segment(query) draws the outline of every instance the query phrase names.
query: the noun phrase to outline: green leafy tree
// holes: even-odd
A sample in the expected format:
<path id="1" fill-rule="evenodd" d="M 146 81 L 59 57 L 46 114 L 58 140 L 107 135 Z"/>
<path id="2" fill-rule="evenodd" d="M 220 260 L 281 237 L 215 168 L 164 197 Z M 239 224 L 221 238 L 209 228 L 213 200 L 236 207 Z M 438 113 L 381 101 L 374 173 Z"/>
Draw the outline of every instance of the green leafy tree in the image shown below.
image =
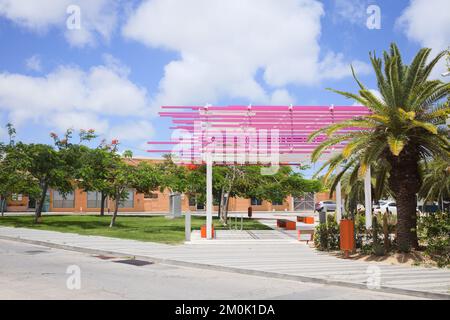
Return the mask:
<path id="1" fill-rule="evenodd" d="M 45 201 L 49 188 L 57 190 L 64 195 L 74 191 L 76 174 L 81 165 L 82 154 L 87 152 L 88 148 L 81 144 L 82 142 L 91 140 L 94 136 L 80 132 L 80 142 L 73 144 L 72 139 L 73 130 L 68 129 L 61 139 L 54 132 L 49 135 L 54 139 L 55 147 L 43 144 L 31 144 L 25 145 L 23 144 L 19 146 L 20 153 L 27 164 L 25 171 L 32 177 L 35 182 L 34 190 L 38 190 L 37 195 L 32 195 L 37 197 L 35 213 L 35 223 L 40 222 Z"/>
<path id="2" fill-rule="evenodd" d="M 417 223 L 416 210 L 416 195 L 421 185 L 419 162 L 427 158 L 441 158 L 448 162 L 449 156 L 449 143 L 446 130 L 442 127 L 450 111 L 447 105 L 438 105 L 439 101 L 448 96 L 450 85 L 439 80 L 428 80 L 429 76 L 435 65 L 446 53 L 442 52 L 426 63 L 432 49 L 420 49 L 410 65 L 404 64 L 397 45 L 392 44 L 389 52 L 384 52 L 383 60 L 371 53 L 370 57 L 376 76 L 380 98 L 362 84 L 356 77 L 352 67 L 354 77 L 360 89 L 358 94 L 331 90 L 370 108 L 371 115 L 355 118 L 322 128 L 310 136 L 310 141 L 321 134 L 326 134 L 329 138 L 317 147 L 311 157 L 317 162 L 322 151 L 334 145 L 347 141 L 347 145 L 342 152 L 325 163 L 323 167 L 328 169 L 327 175 L 336 170 L 358 170 L 361 178 L 369 166 L 381 161 L 383 165 L 377 174 L 386 176 L 389 172 L 388 184 L 396 200 L 398 209 L 397 240 L 400 249 L 408 251 L 410 247 L 418 248 L 416 227 Z M 345 134 L 335 134 L 346 127 L 358 129 Z"/>
<path id="3" fill-rule="evenodd" d="M 291 166 L 281 166 L 275 174 L 271 175 L 260 175 L 261 167 L 258 166 L 254 167 L 251 166 L 246 169 L 247 175 L 251 177 L 247 186 L 248 187 L 242 190 L 241 196 L 254 197 L 263 200 L 280 202 L 290 195 L 294 197 L 298 197 L 310 192 L 318 192 L 321 188 L 321 184 L 318 180 L 312 179 L 305 179 L 300 172 L 295 172 Z"/>
<path id="4" fill-rule="evenodd" d="M 160 191 L 168 190 L 172 193 L 184 193 L 191 199 L 195 199 L 198 203 L 202 203 L 205 201 L 206 175 L 206 165 L 182 165 L 176 164 L 170 154 L 168 154 L 164 156 L 164 161 L 160 162 L 156 166 L 160 180 Z"/>
<path id="5" fill-rule="evenodd" d="M 146 162 L 141 162 L 136 166 L 134 168 L 134 173 L 132 185 L 135 190 L 140 193 L 149 193 L 159 188 L 161 185 L 162 178 L 161 177 L 161 173 L 156 165 Z"/>
<path id="6" fill-rule="evenodd" d="M 189 188 L 189 170 L 184 166 L 176 164 L 173 160 L 170 154 L 164 155 L 164 159 L 165 160 L 155 165 L 159 171 L 159 175 L 161 178 L 160 184 L 161 191 L 168 189 L 172 193 L 181 193 L 186 192 Z"/>
<path id="7" fill-rule="evenodd" d="M 115 204 L 113 213 L 110 224 L 110 227 L 114 227 L 115 223 L 121 202 L 127 199 L 127 189 L 133 188 L 134 174 L 134 169 L 131 165 L 126 163 L 119 158 L 113 163 L 107 176 L 108 190 L 108 195 L 114 200 Z"/>
<path id="8" fill-rule="evenodd" d="M 43 144 L 30 144 L 28 145 L 23 145 L 21 150 L 28 163 L 27 172 L 36 180 L 36 186 L 38 190 L 35 213 L 35 223 L 40 222 L 43 208 L 47 193 L 50 188 L 59 190 L 63 195 L 73 191 L 72 178 L 66 170 L 67 168 L 58 151 L 51 146 Z"/>
<path id="9" fill-rule="evenodd" d="M 228 218 L 228 199 L 231 197 L 254 198 L 275 202 L 281 202 L 285 200 L 287 196 L 291 195 L 295 197 L 300 196 L 307 192 L 315 192 L 321 189 L 320 181 L 304 179 L 302 175 L 298 172 L 294 172 L 291 166 L 281 166 L 275 174 L 271 175 L 261 175 L 261 166 L 255 165 L 248 166 L 219 166 L 214 168 L 213 173 L 213 187 L 215 194 L 219 196 L 219 210 L 221 219 L 226 225 Z M 224 198 L 224 194 L 229 195 Z"/>
<path id="10" fill-rule="evenodd" d="M 131 162 L 132 153 L 128 151 L 124 153 L 124 158 L 115 155 L 111 158 L 111 162 L 108 166 L 109 169 L 106 175 L 106 184 L 105 191 L 115 202 L 114 209 L 110 224 L 110 228 L 114 226 L 117 218 L 118 212 L 121 202 L 127 199 L 128 195 L 127 189 L 133 189 L 140 193 L 148 193 L 160 187 L 161 181 L 158 168 L 154 165 L 140 161 L 137 165 Z"/>
<path id="11" fill-rule="evenodd" d="M 87 152 L 83 153 L 81 160 L 81 166 L 78 171 L 77 178 L 78 186 L 86 192 L 96 191 L 101 193 L 101 200 L 100 215 L 103 216 L 105 211 L 105 205 L 110 189 L 107 178 L 109 172 L 115 165 L 119 158 L 117 154 L 117 141 L 112 141 L 115 143 L 108 144 L 103 140 L 96 148 L 87 150 Z"/>
<path id="12" fill-rule="evenodd" d="M 37 192 L 33 177 L 26 171 L 27 163 L 27 159 L 23 156 L 21 152 L 23 144 L 20 142 L 16 145 L 15 140 L 16 131 L 12 124 L 8 123 L 7 127 L 9 138 L 9 143 L 7 144 L 0 143 L 0 206 L 1 216 L 3 216 L 6 205 L 6 200 L 14 194 L 34 194 Z"/>
<path id="13" fill-rule="evenodd" d="M 14 194 L 23 194 L 34 195 L 38 193 L 38 190 L 36 186 L 35 180 L 26 169 L 27 167 L 27 159 L 23 157 L 21 152 L 22 148 L 22 143 L 18 143 L 17 145 L 0 145 L 0 173 L 1 171 L 0 180 L 0 209 L 2 217 L 6 206 L 6 201 Z"/>

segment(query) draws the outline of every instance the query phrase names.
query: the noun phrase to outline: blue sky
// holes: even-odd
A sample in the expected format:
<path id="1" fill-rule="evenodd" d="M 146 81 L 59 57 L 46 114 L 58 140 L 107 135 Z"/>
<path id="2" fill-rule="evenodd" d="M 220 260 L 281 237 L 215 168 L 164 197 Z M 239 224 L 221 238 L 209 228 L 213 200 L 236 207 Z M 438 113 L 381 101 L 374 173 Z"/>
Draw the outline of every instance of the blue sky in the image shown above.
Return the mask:
<path id="1" fill-rule="evenodd" d="M 0 141 L 6 138 L 4 127 L 9 120 L 17 127 L 18 138 L 25 141 L 50 143 L 49 131 L 63 132 L 65 128 L 94 128 L 105 139 L 119 138 L 124 149 L 131 149 L 135 155 L 150 156 L 144 151 L 146 141 L 167 139 L 169 122 L 158 118 L 156 114 L 161 104 L 264 104 L 325 105 L 354 103 L 325 90 L 326 86 L 349 91 L 356 89 L 348 66 L 353 63 L 362 81 L 375 90 L 374 76 L 368 64 L 368 53 L 372 50 L 381 53 L 393 41 L 397 42 L 407 62 L 421 46 L 432 47 L 435 52 L 445 49 L 450 43 L 450 2 L 446 0 L 380 0 L 376 1 L 362 0 L 247 0 L 184 0 L 115 1 L 103 0 L 47 0 L 25 1 L 0 0 Z M 381 29 L 370 29 L 365 25 L 368 17 L 366 10 L 369 5 L 377 5 L 381 11 Z M 74 4 L 80 9 L 80 29 L 68 29 L 67 20 L 75 16 L 67 7 Z"/>

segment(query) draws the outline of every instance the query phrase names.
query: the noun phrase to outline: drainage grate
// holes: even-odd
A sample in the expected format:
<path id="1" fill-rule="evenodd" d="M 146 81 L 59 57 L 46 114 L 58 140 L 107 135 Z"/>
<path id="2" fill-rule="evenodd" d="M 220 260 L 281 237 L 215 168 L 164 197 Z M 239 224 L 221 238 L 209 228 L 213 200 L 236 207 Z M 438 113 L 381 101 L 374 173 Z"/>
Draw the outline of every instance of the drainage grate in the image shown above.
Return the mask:
<path id="1" fill-rule="evenodd" d="M 26 254 L 34 255 L 36 254 L 45 253 L 49 251 L 39 250 L 28 250 L 30 251 L 25 251 Z"/>
<path id="2" fill-rule="evenodd" d="M 118 263 L 128 264 L 136 266 L 142 266 L 154 264 L 155 263 L 147 261 L 132 259 L 127 259 L 129 260 L 124 260 L 112 261 Z"/>
<path id="3" fill-rule="evenodd" d="M 108 260 L 116 258 L 112 256 L 98 255 L 94 255 L 94 257 L 104 260 Z"/>

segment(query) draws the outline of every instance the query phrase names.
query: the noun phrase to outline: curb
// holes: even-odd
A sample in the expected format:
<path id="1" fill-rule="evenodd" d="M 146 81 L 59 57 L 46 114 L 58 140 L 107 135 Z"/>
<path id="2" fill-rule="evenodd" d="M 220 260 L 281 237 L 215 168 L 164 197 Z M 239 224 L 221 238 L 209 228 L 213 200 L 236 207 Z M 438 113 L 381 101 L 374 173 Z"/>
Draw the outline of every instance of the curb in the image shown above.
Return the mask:
<path id="1" fill-rule="evenodd" d="M 67 245 L 57 244 L 45 241 L 31 240 L 18 237 L 6 236 L 0 235 L 0 239 L 44 246 L 51 248 L 59 249 L 97 255 L 107 255 L 132 256 L 136 259 L 150 261 L 168 265 L 180 266 L 217 271 L 236 273 L 263 277 L 312 283 L 323 284 L 374 291 L 375 290 L 368 289 L 366 284 L 361 283 L 354 283 L 336 280 L 330 280 L 306 276 L 282 274 L 275 272 L 253 270 L 222 266 L 177 260 L 129 254 L 123 252 L 93 249 Z M 423 298 L 445 300 L 450 300 L 450 295 L 444 294 L 421 291 L 384 286 L 380 286 L 376 291 L 381 292 L 419 297 Z"/>

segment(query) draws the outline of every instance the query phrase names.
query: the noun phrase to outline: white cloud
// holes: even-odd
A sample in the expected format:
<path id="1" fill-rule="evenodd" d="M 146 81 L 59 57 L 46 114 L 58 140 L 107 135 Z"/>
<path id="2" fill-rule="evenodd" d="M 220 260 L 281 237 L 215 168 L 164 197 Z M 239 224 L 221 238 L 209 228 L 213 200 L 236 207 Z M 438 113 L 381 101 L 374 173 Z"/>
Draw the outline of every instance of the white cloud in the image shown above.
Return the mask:
<path id="1" fill-rule="evenodd" d="M 404 11 L 401 16 L 397 21 L 397 26 L 399 26 L 410 40 L 416 42 L 425 47 L 433 48 L 432 57 L 440 51 L 447 49 L 450 44 L 450 2 L 447 0 L 412 0 L 409 5 Z M 441 78 L 439 73 L 446 71 L 444 58 L 435 68 L 432 77 Z"/>
<path id="2" fill-rule="evenodd" d="M 356 74 L 359 75 L 367 74 L 371 72 L 372 68 L 366 63 L 356 60 L 350 62 L 346 62 L 343 55 L 330 52 L 323 59 L 319 64 L 318 69 L 322 78 L 333 79 L 339 79 L 350 76 L 352 75 L 351 70 L 350 64 L 353 65 Z"/>
<path id="3" fill-rule="evenodd" d="M 112 126 L 107 135 L 108 139 L 118 139 L 120 143 L 120 141 L 135 141 L 149 139 L 154 135 L 154 130 L 152 124 L 149 122 L 144 120 L 132 121 L 128 121 L 122 124 Z"/>
<path id="4" fill-rule="evenodd" d="M 40 31 L 45 31 L 49 25 L 56 24 L 64 20 L 65 11 L 70 1 L 57 1 L 47 0 L 39 1 L 17 0 L 0 0 L 0 14 L 5 17 L 24 27 Z"/>
<path id="5" fill-rule="evenodd" d="M 165 71 L 156 100 L 156 105 L 169 104 L 199 104 L 219 102 L 223 98 L 234 97 L 253 103 L 269 103 L 274 99 L 291 100 L 284 88 L 286 84 L 305 85 L 314 85 L 325 79 L 338 79 L 349 75 L 349 62 L 345 62 L 342 56 L 331 52 L 324 61 L 319 60 L 320 53 L 319 40 L 321 29 L 320 20 L 324 13 L 322 4 L 314 0 L 250 0 L 246 1 L 234 0 L 221 1 L 195 0 L 189 1 L 163 0 L 153 0 L 142 3 L 130 17 L 122 31 L 126 38 L 133 39 L 151 47 L 171 50 L 180 54 L 180 59 L 171 62 L 165 66 Z M 264 88 L 254 77 L 262 69 L 262 77 L 268 89 Z"/>
<path id="6" fill-rule="evenodd" d="M 287 91 L 289 90 L 282 89 L 278 89 L 273 92 L 271 96 L 270 104 L 273 105 L 287 105 L 294 104 L 295 102 L 295 98 Z"/>
<path id="7" fill-rule="evenodd" d="M 38 33 L 45 33 L 49 28 L 54 27 L 63 31 L 66 38 L 71 45 L 81 47 L 87 45 L 94 45 L 98 37 L 108 42 L 117 22 L 117 1 L 107 0 L 41 0 L 37 1 L 21 0 L 0 0 L 0 15 L 14 22 L 20 26 Z M 81 29 L 69 30 L 66 26 L 66 21 L 70 15 L 67 12 L 67 8 L 71 5 L 76 5 L 80 7 L 81 17 Z"/>
<path id="8" fill-rule="evenodd" d="M 64 112 L 56 112 L 46 119 L 49 125 L 53 127 L 61 132 L 63 132 L 69 128 L 76 130 L 84 129 L 86 130 L 90 129 L 94 129 L 97 134 L 104 134 L 108 132 L 109 125 L 107 119 L 100 119 L 99 115 L 89 112 L 83 112 L 68 111 Z"/>
<path id="9" fill-rule="evenodd" d="M 398 24 L 402 27 L 408 38 L 428 47 L 435 48 L 441 50 L 450 45 L 449 41 L 450 39 L 450 2 L 446 0 L 412 0 L 410 4 L 405 10 L 402 15 L 398 20 Z"/>
<path id="10" fill-rule="evenodd" d="M 365 22 L 367 18 L 366 12 L 368 5 L 368 0 L 333 0 L 332 16 L 333 22 L 337 23 L 338 22 L 344 21 L 363 26 L 365 26 Z"/>
<path id="11" fill-rule="evenodd" d="M 17 126 L 30 122 L 42 123 L 62 131 L 70 127 L 88 129 L 92 128 L 102 134 L 107 133 L 110 128 L 109 119 L 120 117 L 123 121 L 152 115 L 150 109 L 150 99 L 146 90 L 128 79 L 128 69 L 110 55 L 105 65 L 95 66 L 86 71 L 74 66 L 62 66 L 44 76 L 28 76 L 20 74 L 0 73 L 0 111 L 5 112 L 10 120 Z"/>
<path id="12" fill-rule="evenodd" d="M 28 69 L 32 71 L 39 72 L 43 71 L 42 70 L 42 65 L 40 57 L 38 55 L 34 55 L 27 59 L 26 58 L 25 64 L 27 68 Z"/>

